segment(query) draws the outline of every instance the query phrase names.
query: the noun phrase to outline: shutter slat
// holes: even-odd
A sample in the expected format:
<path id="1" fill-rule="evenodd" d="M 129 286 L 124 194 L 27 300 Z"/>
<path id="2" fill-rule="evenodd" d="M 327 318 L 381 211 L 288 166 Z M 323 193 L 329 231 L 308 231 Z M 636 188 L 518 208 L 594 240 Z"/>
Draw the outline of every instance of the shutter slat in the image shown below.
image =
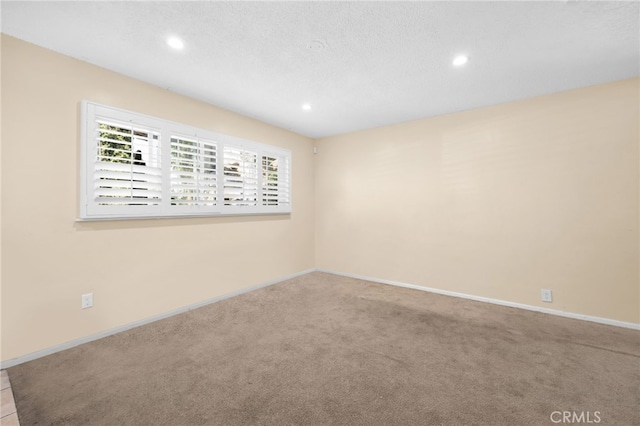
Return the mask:
<path id="1" fill-rule="evenodd" d="M 99 198 L 99 197 L 94 200 L 98 205 L 107 206 L 156 206 L 160 204 L 160 199 L 153 199 L 151 200 L 139 198 L 133 199 L 135 198 Z"/>
<path id="2" fill-rule="evenodd" d="M 125 198 L 129 197 L 150 198 L 155 198 L 160 199 L 161 195 L 161 191 L 157 191 L 138 189 L 108 188 L 95 188 L 94 193 L 95 197 L 110 197 Z"/>
<path id="3" fill-rule="evenodd" d="M 213 181 L 213 182 L 217 181 L 217 176 L 213 173 L 207 173 L 201 174 L 193 172 L 175 171 L 171 173 L 171 180 L 187 180 L 199 178 L 203 181 Z"/>
<path id="4" fill-rule="evenodd" d="M 171 150 L 173 153 L 196 154 L 201 153 L 206 156 L 211 157 L 216 157 L 216 145 L 210 144 L 204 144 L 203 142 L 201 146 L 195 145 L 188 145 L 172 141 L 171 144 Z"/>
<path id="5" fill-rule="evenodd" d="M 111 181 L 137 181 L 154 182 L 160 184 L 162 180 L 161 175 L 133 175 L 130 173 L 126 173 L 104 170 L 99 170 L 94 173 L 95 179 L 96 181 L 100 180 L 105 181 L 113 180 Z"/>
<path id="6" fill-rule="evenodd" d="M 94 181 L 94 188 L 106 190 L 111 189 L 126 189 L 130 190 L 133 189 L 137 189 L 151 191 L 161 191 L 162 185 L 160 184 L 148 182 L 122 181 L 112 182 L 114 181 L 99 181 Z"/>
<path id="7" fill-rule="evenodd" d="M 96 181 L 94 185 L 94 189 L 109 190 L 109 189 L 118 190 L 122 189 L 126 190 L 137 189 L 148 191 L 154 191 L 161 192 L 162 186 L 157 184 L 144 182 L 129 182 L 123 181 L 116 183 L 101 181 Z"/>
<path id="8" fill-rule="evenodd" d="M 105 133 L 116 136 L 121 136 L 130 138 L 134 136 L 133 132 L 129 131 L 130 132 L 121 132 L 116 130 L 97 127 L 96 131 L 100 133 Z M 117 127 L 121 129 L 124 129 L 122 126 L 113 126 L 112 124 L 113 127 Z M 111 139 L 114 140 L 116 139 Z"/>
<path id="9" fill-rule="evenodd" d="M 97 170 L 113 171 L 126 172 L 132 173 L 134 175 L 149 175 L 162 176 L 162 169 L 158 167 L 143 166 L 139 165 L 135 165 L 128 163 L 121 163 L 106 161 L 99 161 L 94 164 L 94 169 Z"/>

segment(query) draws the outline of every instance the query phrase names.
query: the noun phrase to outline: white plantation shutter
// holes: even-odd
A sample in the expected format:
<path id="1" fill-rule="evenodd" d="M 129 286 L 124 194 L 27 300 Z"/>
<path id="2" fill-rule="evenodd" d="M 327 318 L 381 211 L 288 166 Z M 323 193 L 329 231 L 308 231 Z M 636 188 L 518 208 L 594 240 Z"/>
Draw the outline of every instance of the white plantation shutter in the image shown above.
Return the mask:
<path id="1" fill-rule="evenodd" d="M 258 153 L 238 147 L 230 146 L 225 146 L 223 151 L 224 171 L 224 205 L 229 206 L 258 206 Z"/>
<path id="2" fill-rule="evenodd" d="M 171 136 L 171 204 L 177 206 L 188 206 L 194 208 L 215 206 L 217 202 L 217 146 L 215 142 L 206 140 L 185 137 Z"/>
<path id="3" fill-rule="evenodd" d="M 290 161 L 288 156 L 275 153 L 264 153 L 262 156 L 262 202 L 263 206 L 274 206 L 286 209 L 290 203 Z"/>
<path id="4" fill-rule="evenodd" d="M 212 132 L 164 120 L 85 101 L 82 106 L 82 135 L 80 219 L 88 220 L 246 214 L 291 213 L 291 153 L 287 150 Z"/>
<path id="5" fill-rule="evenodd" d="M 158 129 L 145 123 L 133 123 L 121 114 L 113 114 L 104 115 L 101 109 L 94 110 L 90 121 L 86 123 L 85 162 L 84 167 L 87 177 L 83 185 L 86 189 L 87 199 L 84 206 L 87 215 L 102 216 L 115 216 L 128 213 L 137 214 L 153 214 L 159 211 L 162 200 L 162 164 L 160 133 Z"/>
<path id="6" fill-rule="evenodd" d="M 124 124 L 119 124 L 97 119 L 96 152 L 94 166 L 94 193 L 96 203 L 100 205 L 159 205 L 161 200 L 161 176 L 159 143 L 158 134 L 146 129 L 137 128 Z"/>

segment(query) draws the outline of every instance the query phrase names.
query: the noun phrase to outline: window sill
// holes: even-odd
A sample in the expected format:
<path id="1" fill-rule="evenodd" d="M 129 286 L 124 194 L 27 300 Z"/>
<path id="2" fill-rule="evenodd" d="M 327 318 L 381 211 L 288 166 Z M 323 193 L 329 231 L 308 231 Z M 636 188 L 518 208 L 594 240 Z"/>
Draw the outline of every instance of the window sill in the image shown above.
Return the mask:
<path id="1" fill-rule="evenodd" d="M 179 215 L 157 216 L 142 216 L 120 217 L 106 217 L 76 218 L 75 222 L 79 223 L 84 222 L 94 222 L 117 221 L 144 220 L 182 219 L 197 218 L 201 219 L 204 218 L 227 217 L 237 217 L 260 216 L 264 216 L 291 215 L 291 211 L 287 212 L 271 212 L 249 213 L 215 213 L 186 215 L 184 214 Z"/>

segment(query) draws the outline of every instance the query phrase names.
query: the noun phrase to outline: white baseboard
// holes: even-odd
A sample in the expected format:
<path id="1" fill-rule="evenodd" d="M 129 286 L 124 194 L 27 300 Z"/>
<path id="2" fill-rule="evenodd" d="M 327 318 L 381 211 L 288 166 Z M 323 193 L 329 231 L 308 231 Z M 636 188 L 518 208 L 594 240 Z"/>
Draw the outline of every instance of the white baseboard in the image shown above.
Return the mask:
<path id="1" fill-rule="evenodd" d="M 640 324 L 632 323 L 551 309 L 466 294 L 421 286 L 400 282 L 318 268 L 313 268 L 243 289 L 190 305 L 107 330 L 102 332 L 57 345 L 38 351 L 11 359 L 0 363 L 0 369 L 5 369 L 86 343 L 124 331 L 163 319 L 249 292 L 316 271 L 352 278 L 439 294 L 499 305 L 517 308 L 559 316 L 637 330 L 640 330 Z"/>
<path id="2" fill-rule="evenodd" d="M 316 270 L 312 268 L 303 271 L 246 288 L 193 304 L 127 324 L 110 329 L 105 331 L 57 345 L 25 355 L 4 361 L 0 362 L 0 369 L 4 369 L 74 347 L 86 343 L 112 335 L 137 327 L 163 319 L 195 309 L 233 297 L 259 289 L 273 285 L 289 279 L 310 273 Z"/>
<path id="3" fill-rule="evenodd" d="M 529 305 L 484 297 L 420 286 L 396 281 L 382 279 L 354 274 L 339 272 L 325 269 L 317 268 L 316 271 L 357 279 L 407 288 L 466 299 L 522 309 L 575 319 L 583 320 L 603 324 L 637 330 L 640 330 L 640 324 L 620 321 L 611 319 L 591 316 Z"/>

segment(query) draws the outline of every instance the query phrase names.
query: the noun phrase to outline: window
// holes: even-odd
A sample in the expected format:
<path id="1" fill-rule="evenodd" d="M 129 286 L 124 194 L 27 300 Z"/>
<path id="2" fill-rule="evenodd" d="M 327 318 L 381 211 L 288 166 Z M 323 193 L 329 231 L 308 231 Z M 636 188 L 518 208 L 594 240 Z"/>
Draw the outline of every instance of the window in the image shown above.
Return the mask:
<path id="1" fill-rule="evenodd" d="M 288 150 L 241 139 L 85 101 L 82 105 L 82 141 L 80 218 L 84 220 L 192 216 L 285 213 L 291 213 L 291 154 Z"/>

